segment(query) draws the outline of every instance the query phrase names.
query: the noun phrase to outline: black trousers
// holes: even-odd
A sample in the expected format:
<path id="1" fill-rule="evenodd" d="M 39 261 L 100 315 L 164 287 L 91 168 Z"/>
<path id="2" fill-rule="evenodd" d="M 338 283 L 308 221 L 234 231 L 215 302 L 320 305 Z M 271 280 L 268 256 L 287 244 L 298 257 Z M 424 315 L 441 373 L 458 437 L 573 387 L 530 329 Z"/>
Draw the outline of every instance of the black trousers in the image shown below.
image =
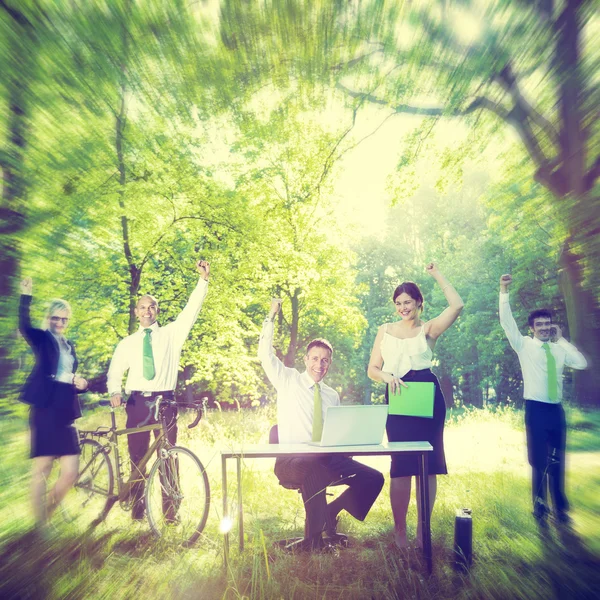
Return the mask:
<path id="1" fill-rule="evenodd" d="M 133 501 L 132 514 L 133 518 L 141 518 L 144 514 L 144 479 L 146 475 L 146 468 L 140 468 L 139 464 L 149 448 L 150 440 L 150 431 L 146 431 L 128 435 L 128 446 L 131 463 L 131 472 L 139 477 L 139 480 L 134 482 L 131 489 L 131 497 Z M 127 420 L 125 424 L 127 428 L 143 426 L 158 423 L 154 417 L 157 394 L 149 397 L 133 392 L 128 399 L 126 407 Z M 177 407 L 168 407 L 165 411 L 165 417 L 168 428 L 167 438 L 172 445 L 176 445 L 177 435 Z M 163 494 L 163 510 L 166 516 L 176 512 L 176 507 L 171 506 L 168 499 Z M 167 473 L 170 487 L 179 474 L 175 473 Z M 155 438 L 159 435 L 159 430 L 154 430 Z M 163 481 L 163 490 L 168 484 Z M 174 513 L 169 516 L 174 517 Z"/>
<path id="2" fill-rule="evenodd" d="M 564 410 L 561 404 L 552 404 L 536 401 L 527 400 L 525 406 L 525 420 L 529 463 L 532 468 L 532 496 L 534 508 L 534 514 L 541 517 L 547 505 L 547 488 L 549 484 L 554 510 L 558 512 L 563 512 L 569 510 L 569 504 L 565 494 L 565 459 L 566 437 L 566 422 Z"/>
<path id="3" fill-rule="evenodd" d="M 305 536 L 308 540 L 324 531 L 335 531 L 335 523 L 327 510 L 326 487 L 333 485 L 347 485 L 348 487 L 336 501 L 340 507 L 357 519 L 363 521 L 383 487 L 384 477 L 379 471 L 344 456 L 324 456 L 320 457 L 281 457 L 276 459 L 275 472 L 280 482 L 300 486 L 306 512 Z"/>

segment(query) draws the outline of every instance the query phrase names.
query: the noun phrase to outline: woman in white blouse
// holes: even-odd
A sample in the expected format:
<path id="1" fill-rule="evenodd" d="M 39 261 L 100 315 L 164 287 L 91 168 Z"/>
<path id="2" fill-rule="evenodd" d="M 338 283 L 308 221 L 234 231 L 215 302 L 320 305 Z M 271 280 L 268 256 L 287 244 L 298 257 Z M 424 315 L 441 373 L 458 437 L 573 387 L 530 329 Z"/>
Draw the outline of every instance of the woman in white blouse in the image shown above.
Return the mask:
<path id="1" fill-rule="evenodd" d="M 443 432 L 446 410 L 444 398 L 437 378 L 431 371 L 433 351 L 436 341 L 456 320 L 464 305 L 460 296 L 432 262 L 426 268 L 427 273 L 433 277 L 440 286 L 448 302 L 448 307 L 438 316 L 426 322 L 421 320 L 424 300 L 419 288 L 414 282 L 405 282 L 398 286 L 392 297 L 400 320 L 393 323 L 386 323 L 379 328 L 372 351 L 367 374 L 372 380 L 388 384 L 393 393 L 406 386 L 406 381 L 427 381 L 435 383 L 435 391 L 433 419 L 389 414 L 386 428 L 389 441 L 428 441 L 434 447 L 429 459 L 429 484 L 430 506 L 433 510 L 436 491 L 436 474 L 447 474 L 443 443 Z M 395 526 L 395 544 L 401 548 L 407 547 L 406 519 L 410 498 L 412 476 L 418 474 L 418 462 L 415 456 L 393 456 L 391 468 L 390 497 Z M 417 529 L 417 544 L 422 545 L 420 525 Z M 388 386 L 386 386 L 386 401 L 388 397 Z M 420 494 L 418 483 L 416 494 Z"/>

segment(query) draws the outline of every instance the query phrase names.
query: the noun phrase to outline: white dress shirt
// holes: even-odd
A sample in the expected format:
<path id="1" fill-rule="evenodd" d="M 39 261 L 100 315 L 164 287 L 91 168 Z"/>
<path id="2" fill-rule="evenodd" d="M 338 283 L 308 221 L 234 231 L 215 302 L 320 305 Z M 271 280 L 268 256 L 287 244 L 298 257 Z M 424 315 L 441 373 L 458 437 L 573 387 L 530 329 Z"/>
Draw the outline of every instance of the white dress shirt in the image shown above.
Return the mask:
<path id="1" fill-rule="evenodd" d="M 296 369 L 287 367 L 275 356 L 272 345 L 274 326 L 272 319 L 266 319 L 263 325 L 258 350 L 258 356 L 269 380 L 277 391 L 277 415 L 279 439 L 280 443 L 304 443 L 312 441 L 312 431 L 314 400 L 314 386 L 319 385 L 322 399 L 323 423 L 325 414 L 328 406 L 338 406 L 340 402 L 338 393 L 333 389 L 321 381 L 318 385 L 313 380 L 306 372 L 301 373 Z"/>
<path id="2" fill-rule="evenodd" d="M 55 335 L 54 333 L 50 332 L 56 341 L 59 349 L 59 357 L 57 370 L 55 378 L 55 381 L 71 384 L 73 383 L 74 375 L 73 371 L 74 363 L 74 358 L 71 347 L 63 336 Z"/>
<path id="3" fill-rule="evenodd" d="M 156 376 L 151 381 L 143 377 L 143 350 L 144 328 L 140 326 L 138 331 L 121 340 L 115 349 L 109 369 L 107 385 L 109 394 L 120 393 L 124 373 L 128 371 L 125 387 L 126 392 L 135 391 L 153 392 L 174 390 L 176 386 L 181 350 L 199 313 L 208 289 L 208 282 L 201 277 L 183 310 L 173 322 L 161 328 L 156 322 L 151 325 L 151 342 Z"/>
<path id="4" fill-rule="evenodd" d="M 500 292 L 499 315 L 501 325 L 505 332 L 511 346 L 517 353 L 521 367 L 524 384 L 524 399 L 548 403 L 559 403 L 562 398 L 563 383 L 562 379 L 563 371 L 565 366 L 577 369 L 584 369 L 588 366 L 586 359 L 575 347 L 562 337 L 556 342 L 548 342 L 550 350 L 555 359 L 556 364 L 558 393 L 556 402 L 549 399 L 548 394 L 548 376 L 546 352 L 542 346 L 543 342 L 536 338 L 521 335 L 517 325 L 512 314 L 509 302 L 509 294 Z"/>

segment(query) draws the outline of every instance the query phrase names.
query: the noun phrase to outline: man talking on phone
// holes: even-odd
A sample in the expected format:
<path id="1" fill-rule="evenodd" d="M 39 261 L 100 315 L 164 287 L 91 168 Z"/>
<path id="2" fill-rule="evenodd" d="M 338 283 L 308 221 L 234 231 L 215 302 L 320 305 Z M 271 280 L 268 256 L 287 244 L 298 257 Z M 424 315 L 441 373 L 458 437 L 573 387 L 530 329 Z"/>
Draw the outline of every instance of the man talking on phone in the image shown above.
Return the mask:
<path id="1" fill-rule="evenodd" d="M 562 336 L 561 328 L 552 321 L 552 313 L 544 308 L 529 313 L 528 324 L 532 337 L 521 335 L 510 308 L 508 288 L 512 282 L 512 275 L 506 274 L 500 277 L 499 319 L 511 346 L 518 355 L 524 384 L 525 417 L 528 457 L 532 470 L 532 485 L 533 515 L 541 528 L 547 528 L 547 516 L 549 512 L 547 501 L 547 487 L 549 483 L 553 506 L 553 516 L 557 524 L 568 525 L 572 522 L 568 514 L 569 504 L 564 491 L 565 471 L 566 424 L 564 410 L 561 404 L 562 396 L 562 378 L 564 366 L 584 370 L 588 364 L 584 356 Z"/>

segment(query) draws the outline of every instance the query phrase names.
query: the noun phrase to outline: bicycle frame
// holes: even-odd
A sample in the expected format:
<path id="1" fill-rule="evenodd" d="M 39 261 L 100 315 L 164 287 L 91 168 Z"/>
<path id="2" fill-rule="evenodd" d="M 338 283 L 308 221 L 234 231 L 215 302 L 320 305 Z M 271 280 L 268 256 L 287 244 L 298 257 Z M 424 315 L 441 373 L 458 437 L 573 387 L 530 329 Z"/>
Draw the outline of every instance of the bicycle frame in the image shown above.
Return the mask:
<path id="1" fill-rule="evenodd" d="M 160 422 L 139 427 L 118 429 L 117 426 L 114 408 L 111 408 L 111 426 L 108 431 L 92 430 L 81 430 L 79 436 L 96 438 L 101 437 L 107 439 L 102 448 L 110 448 L 114 451 L 115 475 L 117 486 L 117 493 L 111 497 L 115 500 L 127 501 L 133 483 L 146 479 L 140 474 L 151 460 L 155 452 L 166 444 L 170 446 L 166 433 L 166 427 L 161 416 Z M 132 470 L 129 479 L 125 481 L 118 443 L 119 437 L 126 435 L 149 431 L 158 431 L 158 434 L 137 466 L 138 474 Z M 94 454 L 89 463 L 85 464 L 79 473 L 80 477 L 85 474 L 95 456 Z"/>
<path id="2" fill-rule="evenodd" d="M 72 501 L 65 506 L 65 515 L 81 513 L 80 526 L 86 521 L 85 509 L 89 507 L 88 515 L 98 514 L 88 525 L 93 528 L 105 519 L 118 501 L 123 509 L 128 509 L 132 502 L 131 493 L 135 483 L 143 484 L 145 489 L 144 500 L 148 522 L 153 533 L 158 537 L 172 538 L 183 535 L 180 541 L 190 545 L 199 537 L 207 521 L 210 504 L 210 488 L 205 469 L 196 455 L 189 449 L 171 444 L 169 437 L 169 426 L 164 411 L 168 406 L 196 409 L 196 419 L 186 426 L 191 429 L 197 425 L 203 415 L 199 403 L 177 403 L 174 399 L 157 398 L 154 414 L 154 423 L 133 427 L 117 428 L 115 409 L 111 407 L 111 424 L 91 430 L 79 430 L 79 436 L 85 461 L 81 463 L 78 480 L 73 487 Z M 145 432 L 149 436 L 152 430 L 156 437 L 137 465 L 132 465 L 130 474 L 126 482 L 122 461 L 130 459 L 120 455 L 118 442 L 120 437 Z M 177 468 L 182 459 L 186 467 L 186 474 L 190 483 L 183 494 Z M 177 474 L 175 480 L 168 479 L 173 468 Z M 100 400 L 100 406 L 109 406 L 109 402 Z M 149 463 L 153 463 L 147 476 L 142 474 L 148 469 Z M 182 501 L 186 503 L 183 512 L 179 513 Z M 114 449 L 114 458 L 109 457 Z M 174 461 L 171 465 L 171 453 Z"/>
<path id="3" fill-rule="evenodd" d="M 134 483 L 146 479 L 139 474 L 142 473 L 154 454 L 165 442 L 168 444 L 168 442 L 162 416 L 160 422 L 153 424 L 133 428 L 117 429 L 115 413 L 114 409 L 111 409 L 111 433 L 109 436 L 109 442 L 114 450 L 115 456 L 118 497 L 121 502 L 127 500 L 131 488 Z M 137 466 L 138 473 L 136 474 L 133 469 L 128 480 L 124 482 L 124 477 L 118 445 L 118 439 L 120 436 L 156 430 L 160 430 L 154 441 L 149 447 L 147 451 Z"/>
<path id="4" fill-rule="evenodd" d="M 160 408 L 161 404 L 156 404 L 155 419 L 161 418 L 155 423 L 138 427 L 118 429 L 116 421 L 115 408 L 111 406 L 111 426 L 94 430 L 79 430 L 80 439 L 90 438 L 103 438 L 102 449 L 93 454 L 88 463 L 82 466 L 79 473 L 80 478 L 85 474 L 99 452 L 109 454 L 111 447 L 114 451 L 115 476 L 117 485 L 116 493 L 108 495 L 108 503 L 101 518 L 105 517 L 116 501 L 126 502 L 129 498 L 132 485 L 137 482 L 146 480 L 145 476 L 141 475 L 157 450 L 171 447 L 167 434 L 167 426 L 162 412 Z M 154 441 L 136 467 L 132 469 L 129 479 L 125 481 L 118 444 L 119 437 L 148 431 L 158 431 Z M 196 404 L 179 403 L 178 406 L 189 408 L 195 408 L 197 412 L 196 418 L 193 423 L 187 426 L 190 430 L 197 425 L 202 415 L 200 406 Z"/>

